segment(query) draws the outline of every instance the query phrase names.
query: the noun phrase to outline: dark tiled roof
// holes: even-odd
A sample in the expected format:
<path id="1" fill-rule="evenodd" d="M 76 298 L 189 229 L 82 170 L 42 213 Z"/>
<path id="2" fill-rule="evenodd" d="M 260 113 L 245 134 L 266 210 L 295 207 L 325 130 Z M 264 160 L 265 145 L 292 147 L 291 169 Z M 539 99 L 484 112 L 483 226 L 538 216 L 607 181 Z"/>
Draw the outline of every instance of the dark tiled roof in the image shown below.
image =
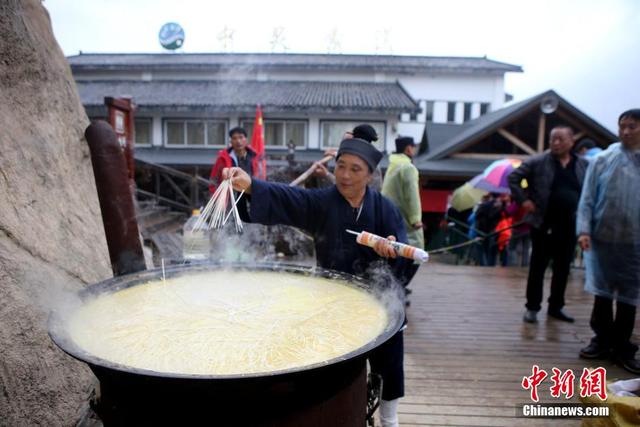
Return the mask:
<path id="1" fill-rule="evenodd" d="M 80 81 L 76 82 L 84 106 L 93 107 L 104 105 L 104 96 L 131 96 L 136 104 L 143 110 L 188 111 L 193 110 L 228 113 L 255 111 L 256 104 L 261 104 L 268 113 L 279 112 L 342 112 L 395 114 L 401 112 L 413 112 L 418 110 L 418 105 L 398 83 L 315 82 L 255 81 L 196 81 L 190 80 L 174 81 Z"/>
<path id="2" fill-rule="evenodd" d="M 427 136 L 429 147 L 429 153 L 426 153 L 425 155 L 438 150 L 456 135 L 460 133 L 469 127 L 468 123 L 461 124 L 443 123 L 439 123 L 427 122 L 426 127 Z"/>
<path id="3" fill-rule="evenodd" d="M 523 72 L 520 66 L 495 61 L 484 57 L 442 57 L 420 56 L 378 55 L 308 54 L 262 53 L 206 53 L 176 54 L 164 53 L 152 54 L 148 53 L 130 54 L 121 53 L 103 54 L 86 54 L 82 53 L 67 58 L 73 70 L 92 70 L 119 69 L 140 70 L 163 69 L 196 69 L 201 68 L 214 69 L 220 67 L 244 67 L 248 69 L 284 68 L 297 69 L 361 69 L 396 72 L 417 72 L 490 73 Z"/>
<path id="4" fill-rule="evenodd" d="M 494 132 L 499 128 L 515 120 L 521 116 L 539 108 L 540 101 L 546 96 L 555 96 L 559 102 L 559 107 L 568 112 L 578 120 L 583 122 L 596 132 L 613 141 L 617 138 L 607 129 L 572 105 L 553 90 L 549 90 L 535 96 L 479 117 L 466 123 L 460 131 L 445 142 L 439 143 L 438 147 L 430 149 L 429 153 L 425 154 L 419 161 L 425 161 L 443 159 L 463 149 L 470 143 Z"/>

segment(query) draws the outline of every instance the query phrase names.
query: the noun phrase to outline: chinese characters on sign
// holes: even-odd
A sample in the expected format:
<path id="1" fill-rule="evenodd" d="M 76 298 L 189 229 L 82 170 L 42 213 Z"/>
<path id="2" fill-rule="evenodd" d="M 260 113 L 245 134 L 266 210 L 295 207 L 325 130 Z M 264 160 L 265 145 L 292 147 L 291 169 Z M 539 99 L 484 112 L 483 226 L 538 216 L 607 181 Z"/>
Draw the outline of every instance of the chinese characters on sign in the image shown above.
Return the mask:
<path id="1" fill-rule="evenodd" d="M 596 396 L 605 401 L 607 397 L 606 382 L 606 369 L 601 367 L 591 370 L 584 368 L 579 380 L 580 393 L 580 397 L 585 397 Z M 574 394 L 574 384 L 576 377 L 571 369 L 563 371 L 555 367 L 552 368 L 550 393 L 553 398 L 560 398 L 564 396 L 566 400 L 572 398 Z M 549 375 L 545 370 L 540 369 L 538 365 L 533 365 L 532 370 L 532 375 L 523 377 L 521 385 L 526 390 L 530 391 L 531 400 L 535 402 L 539 402 L 538 388 Z"/>

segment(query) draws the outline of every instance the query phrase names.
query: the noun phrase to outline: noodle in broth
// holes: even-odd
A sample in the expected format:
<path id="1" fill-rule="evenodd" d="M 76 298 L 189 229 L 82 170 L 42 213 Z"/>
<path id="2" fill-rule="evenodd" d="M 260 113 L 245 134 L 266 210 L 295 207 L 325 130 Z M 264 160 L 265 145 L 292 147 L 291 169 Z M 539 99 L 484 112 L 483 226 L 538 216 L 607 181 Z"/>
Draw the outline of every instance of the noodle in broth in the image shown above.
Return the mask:
<path id="1" fill-rule="evenodd" d="M 373 296 L 339 281 L 297 274 L 277 272 L 217 271 L 181 276 L 134 286 L 114 293 L 101 295 L 83 305 L 69 319 L 67 329 L 73 341 L 88 353 L 106 360 L 131 367 L 167 373 L 211 375 L 235 375 L 284 370 L 322 362 L 344 355 L 365 345 L 382 333 L 387 323 L 387 311 Z"/>

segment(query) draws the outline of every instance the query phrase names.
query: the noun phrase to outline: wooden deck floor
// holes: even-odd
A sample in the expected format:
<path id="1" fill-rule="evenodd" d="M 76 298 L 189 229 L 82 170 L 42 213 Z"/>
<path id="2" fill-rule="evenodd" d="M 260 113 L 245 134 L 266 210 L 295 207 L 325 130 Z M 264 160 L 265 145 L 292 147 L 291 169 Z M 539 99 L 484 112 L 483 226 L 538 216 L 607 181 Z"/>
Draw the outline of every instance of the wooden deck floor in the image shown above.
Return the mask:
<path id="1" fill-rule="evenodd" d="M 581 425 L 579 420 L 551 420 L 516 418 L 515 405 L 530 403 L 529 392 L 521 388 L 522 377 L 531 375 L 532 364 L 536 364 L 550 373 L 553 367 L 565 370 L 571 368 L 576 376 L 576 391 L 579 396 L 579 378 L 584 366 L 606 366 L 608 379 L 635 377 L 606 361 L 584 361 L 577 356 L 580 349 L 592 336 L 589 323 L 593 297 L 583 291 L 583 271 L 573 270 L 566 294 L 568 312 L 576 317 L 575 324 L 546 319 L 546 300 L 550 286 L 545 284 L 545 301 L 537 325 L 523 324 L 526 269 L 455 266 L 431 263 L 422 266 L 412 284 L 411 306 L 408 310 L 409 326 L 405 333 L 405 358 L 406 396 L 401 401 L 399 412 L 402 426 L 444 425 L 487 426 Z M 539 390 L 541 402 L 560 402 L 549 395 L 550 381 L 548 377 Z"/>

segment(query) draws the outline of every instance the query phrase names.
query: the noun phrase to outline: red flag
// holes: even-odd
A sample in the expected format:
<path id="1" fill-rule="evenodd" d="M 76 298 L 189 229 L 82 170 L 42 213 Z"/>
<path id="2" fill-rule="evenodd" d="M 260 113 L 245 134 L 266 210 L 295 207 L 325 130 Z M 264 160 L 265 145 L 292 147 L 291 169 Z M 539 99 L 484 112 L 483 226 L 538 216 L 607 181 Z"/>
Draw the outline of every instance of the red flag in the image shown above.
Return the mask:
<path id="1" fill-rule="evenodd" d="M 257 157 L 258 171 L 254 171 L 255 176 L 262 180 L 266 179 L 266 160 L 265 151 L 264 130 L 262 110 L 259 104 L 256 107 L 256 114 L 250 143 L 250 147 L 256 152 Z"/>

